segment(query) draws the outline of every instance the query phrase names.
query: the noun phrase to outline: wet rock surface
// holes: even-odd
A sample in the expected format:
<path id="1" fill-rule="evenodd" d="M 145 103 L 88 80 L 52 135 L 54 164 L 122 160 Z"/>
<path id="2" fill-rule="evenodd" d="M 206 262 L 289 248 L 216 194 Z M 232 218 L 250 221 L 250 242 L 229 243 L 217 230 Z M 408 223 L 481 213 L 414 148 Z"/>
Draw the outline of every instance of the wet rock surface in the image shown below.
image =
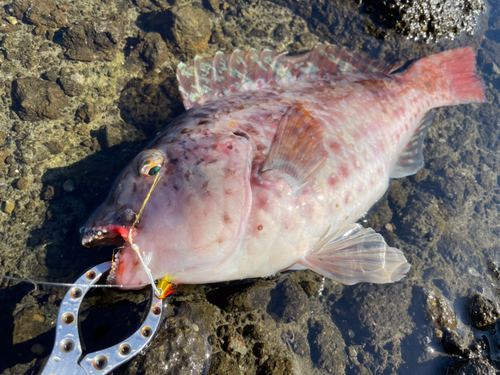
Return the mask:
<path id="1" fill-rule="evenodd" d="M 458 333 L 454 331 L 449 330 L 444 333 L 441 343 L 443 350 L 448 354 L 461 356 L 465 356 L 467 353 L 467 346 L 463 337 Z"/>
<path id="2" fill-rule="evenodd" d="M 71 25 L 63 31 L 62 39 L 63 45 L 66 49 L 66 56 L 72 60 L 86 61 L 103 60 L 112 61 L 116 55 L 118 46 L 122 41 L 124 37 L 124 28 L 128 25 L 121 16 L 113 16 L 108 19 L 97 21 L 88 21 L 81 23 Z"/>
<path id="3" fill-rule="evenodd" d="M 68 102 L 68 98 L 57 84 L 34 78 L 25 78 L 14 81 L 13 85 L 12 95 L 13 97 L 13 105 L 20 118 L 26 121 L 35 121 L 45 119 L 57 119 Z"/>
<path id="4" fill-rule="evenodd" d="M 450 302 L 443 296 L 438 294 L 434 291 L 426 291 L 426 295 L 427 311 L 429 315 L 430 320 L 435 323 L 439 326 L 453 330 L 457 328 L 458 321 L 457 320 L 456 313 L 454 312 Z"/>
<path id="5" fill-rule="evenodd" d="M 64 12 L 57 4 L 55 0 L 17 0 L 7 6 L 8 11 L 18 19 L 40 27 L 57 28 L 63 27 L 68 24 L 68 20 Z"/>
<path id="6" fill-rule="evenodd" d="M 486 329 L 497 321 L 500 317 L 500 309 L 497 303 L 491 300 L 484 296 L 478 294 L 473 297 L 473 301 L 471 306 L 469 315 L 471 323 L 474 327 L 481 329 Z"/>
<path id="7" fill-rule="evenodd" d="M 447 375 L 492 375 L 496 374 L 495 369 L 488 363 L 484 361 L 480 360 L 470 360 L 456 363 L 450 366 L 446 374 Z"/>
<path id="8" fill-rule="evenodd" d="M 500 226 L 499 148 L 500 88 L 500 10 L 492 2 L 490 13 L 479 16 L 482 27 L 474 34 L 427 44 L 405 39 L 418 36 L 423 40 L 475 29 L 475 10 L 482 10 L 481 2 L 463 2 L 465 9 L 450 13 L 459 2 L 404 2 L 395 10 L 386 10 L 392 2 L 296 1 L 196 1 L 134 0 L 71 2 L 60 1 L 8 0 L 0 9 L 0 272 L 26 279 L 71 282 L 88 268 L 111 257 L 112 249 L 82 249 L 79 245 L 79 227 L 106 196 L 116 176 L 159 130 L 183 111 L 175 79 L 175 65 L 197 55 L 209 56 L 220 50 L 267 48 L 297 53 L 311 49 L 317 41 L 343 45 L 381 59 L 409 60 L 466 44 L 478 50 L 478 70 L 485 80 L 488 103 L 439 109 L 425 142 L 425 167 L 414 176 L 392 181 L 387 195 L 359 222 L 380 232 L 390 245 L 401 248 L 413 266 L 407 278 L 394 285 L 342 286 L 306 270 L 263 279 L 215 285 L 182 286 L 167 305 L 162 326 L 149 349 L 113 373 L 118 374 L 156 374 L 168 368 L 169 373 L 248 374 L 475 374 L 492 374 L 500 368 L 499 338 L 495 321 L 497 297 L 500 286 L 498 275 Z M 55 317 L 65 289 L 1 280 L 0 375 L 39 373 L 53 346 Z M 88 348 L 111 345 L 134 331 L 147 304 L 147 295 L 106 291 L 89 297 L 81 322 Z M 440 4 L 441 18 L 416 18 L 430 3 Z M 479 329 L 469 326 L 470 307 L 478 305 Z M 489 298 L 478 303 L 471 297 L 479 293 Z M 366 9 L 367 3 L 375 7 L 377 19 Z M 446 14 L 450 21 L 447 25 L 438 24 Z"/>
<path id="9" fill-rule="evenodd" d="M 376 0 L 364 0 L 364 10 L 371 14 L 376 23 L 395 30 L 399 33 L 416 40 L 430 41 L 445 38 L 453 39 L 459 36 L 461 32 L 473 34 L 478 26 L 478 16 L 486 10 L 486 3 L 481 0 L 425 0 L 421 1 L 399 0 L 384 1 Z M 374 34 L 380 36 L 383 31 L 373 29 Z"/>

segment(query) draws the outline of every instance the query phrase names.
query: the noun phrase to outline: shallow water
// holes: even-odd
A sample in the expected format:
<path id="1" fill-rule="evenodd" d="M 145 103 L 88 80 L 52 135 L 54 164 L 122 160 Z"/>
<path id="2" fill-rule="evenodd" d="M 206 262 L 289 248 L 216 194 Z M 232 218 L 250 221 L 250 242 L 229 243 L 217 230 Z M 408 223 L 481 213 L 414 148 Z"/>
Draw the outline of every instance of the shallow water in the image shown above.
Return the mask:
<path id="1" fill-rule="evenodd" d="M 478 72 L 485 80 L 488 103 L 438 109 L 425 143 L 425 167 L 415 176 L 392 181 L 386 196 L 359 222 L 380 232 L 389 244 L 403 250 L 412 266 L 408 276 L 397 284 L 341 286 L 308 271 L 225 285 L 182 286 L 169 302 L 163 327 L 147 352 L 115 372 L 119 374 L 157 373 L 196 374 L 208 370 L 208 374 L 445 374 L 452 364 L 476 357 L 500 371 L 500 339 L 496 325 L 484 331 L 471 327 L 469 310 L 476 293 L 498 301 L 500 250 L 500 164 L 498 160 L 500 104 L 500 8 L 494 2 L 479 19 L 479 27 L 473 36 L 465 34 L 456 39 L 428 43 L 411 40 L 377 23 L 377 18 L 355 2 L 329 1 L 185 1 L 174 11 L 177 18 L 196 13 L 198 39 L 170 33 L 163 18 L 173 13 L 167 1 L 97 1 L 58 2 L 59 9 L 46 4 L 31 11 L 1 1 L 0 110 L 0 272 L 26 279 L 71 282 L 89 267 L 110 258 L 112 249 L 83 249 L 79 244 L 79 227 L 105 197 L 118 173 L 158 130 L 183 111 L 173 76 L 177 62 L 192 58 L 194 54 L 254 47 L 300 52 L 309 50 L 318 41 L 347 46 L 377 58 L 407 60 L 461 46 L 473 46 L 478 52 Z M 37 374 L 51 353 L 58 307 L 66 289 L 2 280 L 0 320 L 0 374 Z M 88 299 L 80 322 L 88 351 L 108 346 L 134 332 L 146 306 L 147 292 L 95 291 Z M 21 80 L 26 77 L 42 78 L 64 89 L 62 100 L 45 110 L 22 111 L 18 87 L 28 87 L 27 99 L 32 91 L 42 97 L 49 88 Z M 107 40 L 90 41 L 91 50 L 82 50 L 75 24 L 105 32 Z M 463 336 L 463 354 L 450 354 L 450 348 L 443 349 L 441 341 L 453 331 Z M 6 19 L 12 13 L 23 20 Z M 7 202 L 15 203 L 11 214 Z M 212 362 L 206 367 L 207 353 Z"/>

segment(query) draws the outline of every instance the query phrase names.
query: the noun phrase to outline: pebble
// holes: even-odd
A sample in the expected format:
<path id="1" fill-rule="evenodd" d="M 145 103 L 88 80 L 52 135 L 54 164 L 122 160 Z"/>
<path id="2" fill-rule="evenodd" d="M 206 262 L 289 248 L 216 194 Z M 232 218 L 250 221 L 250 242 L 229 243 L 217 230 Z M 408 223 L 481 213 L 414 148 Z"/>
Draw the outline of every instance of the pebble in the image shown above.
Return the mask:
<path id="1" fill-rule="evenodd" d="M 456 329 L 458 321 L 455 313 L 450 302 L 444 297 L 440 295 L 433 291 L 427 293 L 426 301 L 427 305 L 427 311 L 430 317 L 431 321 L 436 323 L 441 326 L 452 330 Z"/>
<path id="2" fill-rule="evenodd" d="M 30 182 L 27 178 L 23 177 L 22 177 L 17 181 L 16 186 L 19 190 L 26 190 L 29 188 Z"/>
<path id="3" fill-rule="evenodd" d="M 66 180 L 63 185 L 63 190 L 67 192 L 73 192 L 75 189 L 75 185 L 73 181 L 71 180 Z"/>
<path id="4" fill-rule="evenodd" d="M 481 329 L 487 329 L 491 325 L 495 323 L 500 317 L 500 310 L 498 304 L 494 301 L 493 301 L 482 295 L 478 294 L 474 296 L 469 315 L 471 323 L 474 327 Z"/>
<path id="5" fill-rule="evenodd" d="M 243 357 L 247 352 L 248 350 L 245 345 L 243 341 L 240 337 L 230 337 L 229 340 L 228 346 L 228 350 L 233 353 L 238 353 L 242 355 Z"/>
<path id="6" fill-rule="evenodd" d="M 8 201 L 4 201 L 3 206 L 3 211 L 8 214 L 11 214 L 13 211 L 15 207 L 15 206 L 14 202 L 10 201 L 6 200 Z"/>
<path id="7" fill-rule="evenodd" d="M 55 190 L 53 186 L 49 185 L 47 187 L 43 196 L 43 198 L 45 201 L 49 201 L 53 198 L 55 194 Z"/>
<path id="8" fill-rule="evenodd" d="M 32 354 L 33 353 L 39 355 L 39 356 L 43 354 L 44 350 L 44 348 L 41 344 L 37 343 L 31 347 Z"/>
<path id="9" fill-rule="evenodd" d="M 6 19 L 10 24 L 15 25 L 19 22 L 18 21 L 16 17 L 10 16 L 8 17 L 6 17 Z"/>
<path id="10" fill-rule="evenodd" d="M 454 331 L 450 331 L 446 330 L 441 342 L 443 350 L 447 353 L 453 355 L 464 355 L 467 349 L 467 347 L 463 338 L 460 334 Z"/>

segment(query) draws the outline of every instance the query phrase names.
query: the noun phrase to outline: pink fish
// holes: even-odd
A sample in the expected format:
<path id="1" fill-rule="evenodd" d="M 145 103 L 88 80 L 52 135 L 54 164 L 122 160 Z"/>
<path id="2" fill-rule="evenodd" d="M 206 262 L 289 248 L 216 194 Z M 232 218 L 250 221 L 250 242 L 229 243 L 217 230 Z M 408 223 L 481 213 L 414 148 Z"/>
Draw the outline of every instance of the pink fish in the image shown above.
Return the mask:
<path id="1" fill-rule="evenodd" d="M 123 171 L 106 201 L 90 218 L 83 232 L 82 244 L 88 246 L 116 243 L 126 244 L 115 257 L 111 276 L 119 284 L 133 288 L 166 277 L 173 283 L 206 283 L 271 275 L 284 270 L 308 268 L 346 285 L 361 282 L 386 283 L 401 280 L 410 268 L 402 252 L 387 245 L 382 236 L 355 223 L 387 190 L 390 179 L 415 174 L 424 164 L 422 149 L 423 139 L 432 121 L 432 108 L 485 101 L 484 83 L 475 73 L 474 49 L 466 47 L 444 52 L 415 61 L 405 70 L 397 71 L 403 64 L 390 64 L 365 58 L 358 54 L 336 46 L 317 45 L 310 53 L 293 57 L 269 51 L 237 51 L 231 54 L 218 53 L 212 58 L 197 58 L 189 65 L 179 64 L 177 75 L 186 111 Z"/>

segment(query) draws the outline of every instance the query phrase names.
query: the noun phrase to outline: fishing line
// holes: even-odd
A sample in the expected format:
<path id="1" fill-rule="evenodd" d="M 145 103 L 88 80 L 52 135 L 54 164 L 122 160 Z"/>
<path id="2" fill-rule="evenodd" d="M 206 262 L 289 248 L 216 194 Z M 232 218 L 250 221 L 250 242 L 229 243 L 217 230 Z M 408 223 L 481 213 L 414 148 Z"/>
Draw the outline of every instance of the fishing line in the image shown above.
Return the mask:
<path id="1" fill-rule="evenodd" d="M 154 290 L 155 294 L 158 298 L 164 298 L 176 289 L 177 285 L 172 283 L 166 282 L 165 279 L 160 280 L 162 287 L 158 287 L 155 283 L 150 269 L 145 263 L 143 257 L 141 256 L 139 246 L 134 243 L 133 235 L 133 231 L 140 218 L 145 206 L 149 199 L 152 192 L 157 185 L 161 177 L 162 176 L 158 173 L 154 180 L 152 185 L 146 197 L 138 214 L 137 214 L 134 222 L 129 230 L 128 240 L 132 248 L 137 254 Z M 0 280 L 6 280 L 18 282 L 30 283 L 36 286 L 39 285 L 44 285 L 58 287 L 88 287 L 88 284 L 67 283 L 42 281 L 26 279 L 0 274 Z M 91 286 L 94 288 L 119 288 L 123 287 L 132 288 L 144 288 L 144 284 L 121 285 L 111 284 L 99 284 Z"/>
<path id="2" fill-rule="evenodd" d="M 0 274 L 0 280 L 6 280 L 19 282 L 30 283 L 36 285 L 58 286 L 61 287 L 86 287 L 90 286 L 87 284 L 67 283 L 42 281 L 26 279 Z M 144 287 L 146 284 L 125 285 L 107 284 L 96 284 L 91 286 L 94 288 L 114 288 L 129 287 L 127 288 L 134 287 Z"/>
<path id="3" fill-rule="evenodd" d="M 149 199 L 152 192 L 157 185 L 161 177 L 160 173 L 157 173 L 152 185 L 145 199 L 139 212 L 136 217 L 134 222 L 129 230 L 128 240 L 130 244 L 132 249 L 136 252 L 140 260 L 144 270 L 149 278 L 151 286 L 153 287 L 155 294 L 157 298 L 161 298 L 163 296 L 164 292 L 163 288 L 157 287 L 155 283 L 150 269 L 145 263 L 143 258 L 140 253 L 140 249 L 138 245 L 134 243 L 133 232 L 135 226 L 139 220 L 145 206 Z"/>

